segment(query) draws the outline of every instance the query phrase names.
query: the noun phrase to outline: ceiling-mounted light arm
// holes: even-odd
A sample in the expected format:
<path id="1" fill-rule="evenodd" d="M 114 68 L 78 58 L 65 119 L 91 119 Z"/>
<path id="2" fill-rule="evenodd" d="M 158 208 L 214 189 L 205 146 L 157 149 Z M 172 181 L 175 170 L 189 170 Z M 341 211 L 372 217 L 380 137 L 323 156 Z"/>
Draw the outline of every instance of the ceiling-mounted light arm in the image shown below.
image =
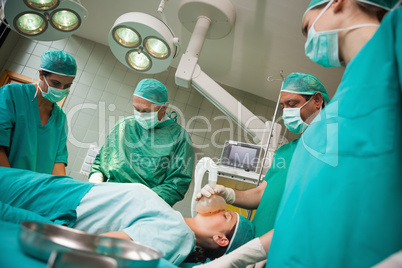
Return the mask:
<path id="1" fill-rule="evenodd" d="M 158 7 L 157 11 L 160 15 L 162 19 L 162 20 L 169 29 L 174 37 L 173 38 L 173 43 L 176 47 L 175 53 L 173 57 L 174 58 L 176 58 L 179 54 L 181 49 L 179 41 L 179 38 L 175 35 L 173 31 L 169 26 L 167 22 L 166 15 L 165 17 L 164 11 L 166 3 L 169 0 L 161 0 L 161 1 Z"/>
<path id="2" fill-rule="evenodd" d="M 269 131 L 272 125 L 270 121 L 264 122 L 255 115 L 241 103 L 216 82 L 201 70 L 200 66 L 197 64 L 191 81 L 191 85 L 219 109 L 235 123 L 241 127 L 244 131 L 252 137 L 253 141 L 257 144 L 265 145 L 269 139 Z M 276 145 L 278 141 L 276 140 L 271 143 L 271 145 Z M 276 137 L 278 135 L 272 135 Z"/>
<path id="3" fill-rule="evenodd" d="M 193 32 L 187 48 L 186 53 L 189 57 L 190 56 L 198 58 L 199 57 L 205 40 L 209 29 L 211 24 L 211 20 L 207 17 L 203 16 L 201 16 L 197 18 L 197 20 L 196 25 Z"/>
<path id="4" fill-rule="evenodd" d="M 164 10 L 167 0 L 161 0 L 161 1 L 158 8 L 157 12 L 159 13 L 161 17 L 163 22 L 167 25 L 168 25 L 167 22 L 166 17 L 164 13 Z"/>
<path id="5" fill-rule="evenodd" d="M 175 76 L 175 80 L 177 85 L 188 88 L 192 86 L 243 129 L 252 137 L 255 143 L 260 143 L 264 146 L 268 140 L 269 130 L 271 127 L 271 121 L 265 123 L 256 116 L 242 104 L 211 78 L 203 72 L 198 64 L 198 60 L 205 40 L 207 38 L 217 39 L 226 36 L 230 32 L 235 19 L 235 11 L 233 6 L 229 0 L 182 0 L 179 9 L 179 18 L 184 26 L 192 32 L 188 47 L 185 53 L 180 60 Z M 270 148 L 276 148 L 279 135 L 276 131 L 281 129 L 280 124 L 275 124 L 275 130 Z"/>
<path id="6" fill-rule="evenodd" d="M 175 80 L 177 85 L 188 88 L 192 86 L 226 115 L 250 135 L 255 143 L 266 144 L 271 126 L 271 122 L 265 123 L 261 120 L 210 77 L 202 71 L 198 63 L 198 58 L 200 54 L 211 23 L 211 19 L 201 16 L 198 19 L 185 54 L 181 57 L 175 76 Z M 278 142 L 276 138 L 271 145 L 276 146 Z M 276 129 L 280 129 L 280 125 Z"/>

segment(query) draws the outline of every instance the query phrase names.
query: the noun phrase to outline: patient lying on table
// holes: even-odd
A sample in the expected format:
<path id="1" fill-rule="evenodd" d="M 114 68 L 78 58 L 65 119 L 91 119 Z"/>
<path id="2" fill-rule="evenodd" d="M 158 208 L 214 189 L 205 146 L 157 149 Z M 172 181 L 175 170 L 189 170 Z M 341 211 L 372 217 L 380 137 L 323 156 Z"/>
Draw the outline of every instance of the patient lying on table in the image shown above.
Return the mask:
<path id="1" fill-rule="evenodd" d="M 132 184 L 110 183 L 96 184 L 75 180 L 70 177 L 36 173 L 31 171 L 0 167 L 0 220 L 18 223 L 25 220 L 33 220 L 65 225 L 90 233 L 126 239 L 131 239 L 159 250 L 167 260 L 177 265 L 181 263 L 192 253 L 196 255 L 195 250 L 196 246 L 206 253 L 208 258 L 213 259 L 231 251 L 252 239 L 253 235 L 253 226 L 247 219 L 232 211 L 221 211 L 208 215 L 199 214 L 193 218 L 183 218 L 181 214 L 173 209 L 154 192 L 142 184 Z"/>

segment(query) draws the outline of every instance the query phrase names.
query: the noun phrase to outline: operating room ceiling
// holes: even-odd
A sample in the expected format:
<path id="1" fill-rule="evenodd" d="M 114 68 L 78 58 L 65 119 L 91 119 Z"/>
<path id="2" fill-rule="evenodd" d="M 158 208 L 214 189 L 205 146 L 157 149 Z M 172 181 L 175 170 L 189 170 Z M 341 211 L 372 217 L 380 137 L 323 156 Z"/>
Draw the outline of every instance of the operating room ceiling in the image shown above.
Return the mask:
<path id="1" fill-rule="evenodd" d="M 267 82 L 267 77 L 271 75 L 273 79 L 280 78 L 279 74 L 282 69 L 285 76 L 292 72 L 305 72 L 313 74 L 320 79 L 332 98 L 343 73 L 344 68 L 324 68 L 313 63 L 305 56 L 304 51 L 305 39 L 301 33 L 301 22 L 303 14 L 310 0 L 231 0 L 236 10 L 236 21 L 231 33 L 222 39 L 206 40 L 199 59 L 199 64 L 203 71 L 216 81 L 223 84 L 266 98 L 276 101 L 280 87 L 280 81 Z M 160 0 L 81 0 L 81 3 L 89 10 L 89 16 L 82 26 L 76 33 L 76 35 L 108 46 L 108 34 L 116 19 L 121 15 L 128 12 L 143 12 L 161 18 L 157 11 Z M 178 18 L 178 8 L 181 0 L 168 0 L 164 11 L 168 25 L 179 38 L 181 45 L 181 53 L 184 53 L 191 37 L 191 33 L 182 26 Z M 177 67 L 180 56 L 172 62 L 171 66 Z"/>

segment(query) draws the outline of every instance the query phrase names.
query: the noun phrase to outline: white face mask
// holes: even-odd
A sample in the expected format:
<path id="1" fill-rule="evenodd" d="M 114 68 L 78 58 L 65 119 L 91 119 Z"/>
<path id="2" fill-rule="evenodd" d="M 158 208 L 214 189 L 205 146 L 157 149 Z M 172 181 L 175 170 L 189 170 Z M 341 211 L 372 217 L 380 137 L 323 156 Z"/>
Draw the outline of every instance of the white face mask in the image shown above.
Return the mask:
<path id="1" fill-rule="evenodd" d="M 282 117 L 285 125 L 288 129 L 296 134 L 299 134 L 303 132 L 308 126 L 308 124 L 303 121 L 300 114 L 302 108 L 313 99 L 313 97 L 300 107 L 296 108 L 284 108 Z"/>
<path id="2" fill-rule="evenodd" d="M 43 97 L 54 103 L 56 103 L 62 100 L 68 93 L 70 89 L 70 88 L 63 89 L 59 89 L 54 87 L 50 87 L 46 79 L 46 77 L 44 77 L 44 80 L 46 84 L 48 87 L 48 91 L 47 93 L 43 92 L 43 91 L 39 85 L 39 82 L 37 85 L 42 94 Z"/>
<path id="3" fill-rule="evenodd" d="M 145 129 L 149 129 L 153 128 L 161 122 L 158 119 L 158 114 L 160 110 L 162 107 L 158 110 L 159 111 L 146 113 L 141 113 L 134 109 L 134 117 L 139 124 Z"/>
<path id="4" fill-rule="evenodd" d="M 339 49 L 338 34 L 340 31 L 356 29 L 357 28 L 373 26 L 378 27 L 378 24 L 362 24 L 340 29 L 331 30 L 327 31 L 316 32 L 314 28 L 317 21 L 322 15 L 330 6 L 334 0 L 331 0 L 327 5 L 320 13 L 314 21 L 310 28 L 308 32 L 307 40 L 305 44 L 305 52 L 306 56 L 312 60 L 312 61 L 325 67 L 340 67 L 344 65 L 343 61 L 341 64 L 339 57 Z"/>

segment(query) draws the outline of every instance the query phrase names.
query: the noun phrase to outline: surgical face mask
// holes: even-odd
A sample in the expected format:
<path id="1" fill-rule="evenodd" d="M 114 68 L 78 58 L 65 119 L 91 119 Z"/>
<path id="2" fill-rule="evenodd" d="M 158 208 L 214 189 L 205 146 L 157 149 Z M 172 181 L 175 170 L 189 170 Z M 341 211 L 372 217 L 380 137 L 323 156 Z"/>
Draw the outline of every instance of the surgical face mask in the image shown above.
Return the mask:
<path id="1" fill-rule="evenodd" d="M 361 24 L 346 28 L 317 32 L 315 31 L 314 27 L 317 21 L 322 15 L 330 6 L 332 4 L 333 0 L 327 4 L 327 5 L 320 13 L 315 20 L 311 26 L 308 32 L 307 40 L 305 44 L 305 55 L 312 61 L 325 67 L 340 67 L 344 65 L 344 62 L 341 63 L 339 57 L 339 51 L 338 32 L 346 30 L 350 30 L 363 27 L 375 26 L 378 27 L 378 24 Z"/>
<path id="2" fill-rule="evenodd" d="M 146 113 L 141 113 L 134 109 L 134 117 L 139 124 L 145 129 L 149 129 L 153 128 L 161 122 L 158 119 L 158 114 L 160 110 L 162 107 L 158 110 L 159 111 Z"/>
<path id="3" fill-rule="evenodd" d="M 308 124 L 303 121 L 300 114 L 302 108 L 314 98 L 312 96 L 312 98 L 300 107 L 296 108 L 284 108 L 282 117 L 285 125 L 288 129 L 296 134 L 299 134 L 303 132 L 308 126 Z"/>
<path id="4" fill-rule="evenodd" d="M 46 94 L 40 87 L 38 83 L 38 87 L 42 93 L 42 96 L 50 101 L 54 103 L 56 103 L 60 101 L 65 97 L 66 97 L 70 89 L 70 88 L 63 89 L 59 89 L 54 87 L 50 87 L 46 79 L 46 77 L 44 77 L 44 80 L 46 84 L 48 87 L 48 91 Z"/>

